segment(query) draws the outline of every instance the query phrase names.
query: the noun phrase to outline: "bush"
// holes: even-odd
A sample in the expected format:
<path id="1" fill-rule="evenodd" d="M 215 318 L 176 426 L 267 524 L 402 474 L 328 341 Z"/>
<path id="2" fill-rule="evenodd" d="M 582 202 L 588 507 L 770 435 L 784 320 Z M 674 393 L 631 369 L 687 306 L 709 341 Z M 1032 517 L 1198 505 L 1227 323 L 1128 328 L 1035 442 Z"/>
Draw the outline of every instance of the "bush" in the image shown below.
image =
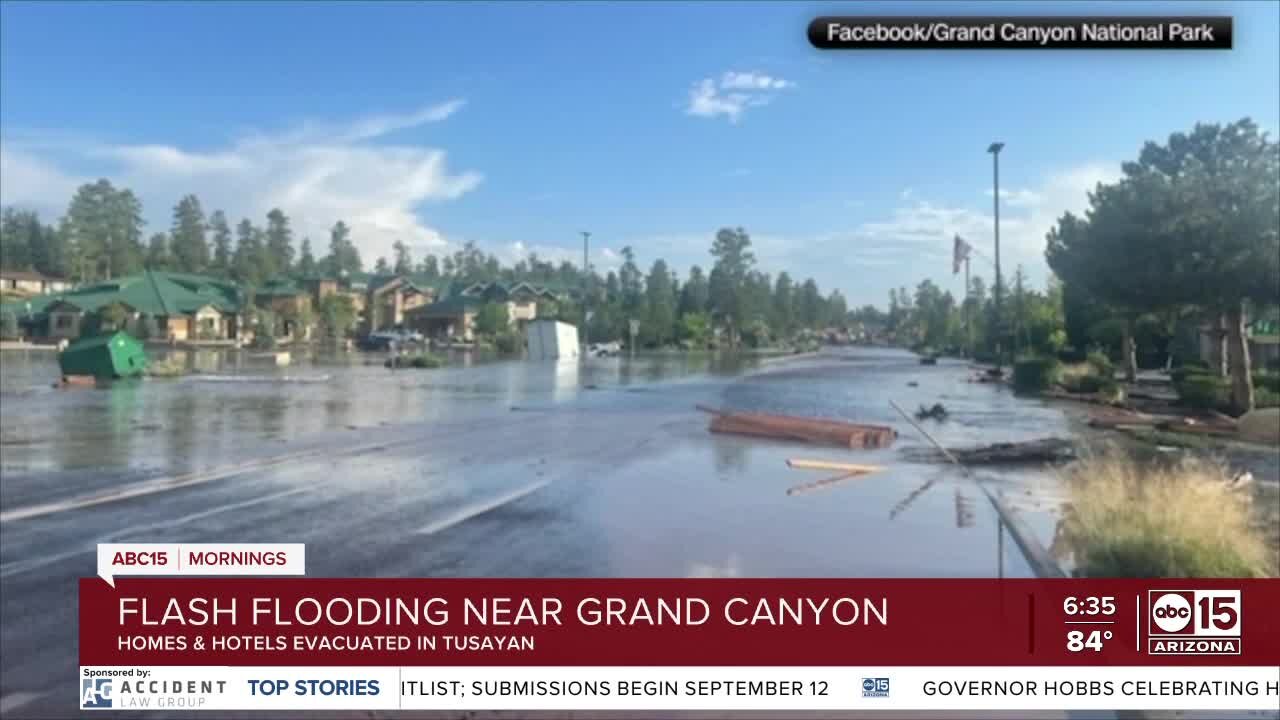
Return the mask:
<path id="1" fill-rule="evenodd" d="M 1257 388 L 1255 391 L 1255 408 L 1261 408 L 1280 407 L 1280 392 L 1273 391 L 1267 388 Z"/>
<path id="2" fill-rule="evenodd" d="M 4 311 L 0 313 L 0 339 L 14 339 L 20 336 L 17 314 L 9 311 Z"/>
<path id="3" fill-rule="evenodd" d="M 1264 389 L 1274 393 L 1280 393 L 1280 374 L 1261 372 L 1252 374 L 1253 383 L 1256 389 Z"/>
<path id="4" fill-rule="evenodd" d="M 1212 373 L 1206 368 L 1184 366 L 1171 370 L 1170 376 L 1175 385 L 1180 383 L 1188 377 L 1213 377 Z"/>
<path id="5" fill-rule="evenodd" d="M 1091 374 L 1085 374 L 1083 375 L 1067 375 L 1062 377 L 1061 384 L 1067 391 L 1074 393 L 1096 393 L 1102 390 L 1108 381 L 1104 378 Z M 1114 386 L 1114 380 L 1110 382 Z"/>
<path id="6" fill-rule="evenodd" d="M 1230 475 L 1224 467 L 1202 460 L 1188 460 L 1172 466 L 1140 464 L 1117 453 L 1098 457 L 1088 458 L 1072 466 L 1064 479 L 1070 496 L 1070 508 L 1064 519 L 1063 538 L 1077 558 L 1077 574 L 1089 577 L 1167 578 L 1248 577 L 1266 576 L 1275 571 L 1275 555 L 1253 523 L 1249 492 L 1233 489 Z"/>
<path id="7" fill-rule="evenodd" d="M 1110 358 L 1104 353 L 1100 351 L 1094 351 L 1087 354 L 1086 361 L 1094 373 L 1103 378 L 1114 378 L 1114 366 Z"/>
<path id="8" fill-rule="evenodd" d="M 442 367 L 445 363 L 444 358 L 430 353 L 424 352 L 416 354 L 397 355 L 386 360 L 384 366 L 392 369 L 405 368 L 430 369 Z"/>
<path id="9" fill-rule="evenodd" d="M 1013 364 L 1013 384 L 1016 392 L 1025 393 L 1038 393 L 1057 383 L 1059 379 L 1061 367 L 1056 358 L 1040 357 L 1022 358 Z"/>
<path id="10" fill-rule="evenodd" d="M 1230 385 L 1228 380 L 1211 375 L 1203 375 L 1198 374 L 1186 376 L 1175 385 L 1180 401 L 1189 407 L 1208 410 L 1225 408 L 1229 406 L 1230 398 Z"/>
<path id="11" fill-rule="evenodd" d="M 523 349 L 523 343 L 519 335 L 513 332 L 507 332 L 497 335 L 494 339 L 494 346 L 499 353 L 506 354 L 513 354 L 519 352 Z"/>

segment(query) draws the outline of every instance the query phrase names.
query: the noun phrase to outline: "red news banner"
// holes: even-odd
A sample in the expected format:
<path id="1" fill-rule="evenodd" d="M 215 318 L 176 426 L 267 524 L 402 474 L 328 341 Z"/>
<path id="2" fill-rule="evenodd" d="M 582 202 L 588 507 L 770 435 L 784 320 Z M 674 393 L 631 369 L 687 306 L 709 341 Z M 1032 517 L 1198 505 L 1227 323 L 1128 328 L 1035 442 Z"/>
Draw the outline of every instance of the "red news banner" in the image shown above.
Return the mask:
<path id="1" fill-rule="evenodd" d="M 85 666 L 590 666 L 950 666 L 1187 665 L 1280 666 L 1280 580 L 684 579 L 490 579 L 116 578 L 114 588 L 98 577 L 80 580 L 80 665 Z"/>

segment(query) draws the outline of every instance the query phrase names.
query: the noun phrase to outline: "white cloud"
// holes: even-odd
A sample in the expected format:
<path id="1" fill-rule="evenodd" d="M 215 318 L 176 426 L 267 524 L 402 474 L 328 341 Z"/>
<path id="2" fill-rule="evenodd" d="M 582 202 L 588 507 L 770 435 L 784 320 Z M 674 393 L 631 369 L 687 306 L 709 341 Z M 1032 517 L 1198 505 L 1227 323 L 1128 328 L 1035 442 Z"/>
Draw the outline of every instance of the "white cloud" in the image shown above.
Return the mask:
<path id="1" fill-rule="evenodd" d="M 727 90 L 778 90 L 793 87 L 794 83 L 790 81 L 755 72 L 731 72 L 724 73 L 720 81 L 720 88 Z"/>
<path id="2" fill-rule="evenodd" d="M 772 101 L 778 91 L 794 87 L 794 82 L 760 73 L 731 71 L 723 74 L 719 79 L 705 78 L 695 83 L 690 89 L 685 112 L 689 115 L 714 118 L 723 114 L 735 125 L 748 108 L 763 106 Z"/>
<path id="3" fill-rule="evenodd" d="M 418 213 L 427 202 L 453 200 L 475 188 L 483 178 L 477 171 L 455 172 L 448 167 L 445 150 L 415 145 L 371 142 L 390 134 L 446 119 L 462 108 L 462 101 L 454 100 L 407 113 L 368 116 L 343 124 L 309 122 L 287 132 L 247 134 L 218 149 L 194 150 L 161 143 L 119 145 L 59 140 L 56 134 L 33 140 L 28 134 L 0 144 L 0 182 L 4 203 L 33 206 L 56 217 L 64 210 L 77 184 L 92 179 L 64 171 L 55 158 L 106 163 L 93 177 L 106 176 L 118 185 L 131 188 L 142 198 L 149 222 L 148 233 L 168 229 L 170 209 L 184 193 L 196 193 L 206 210 L 223 209 L 233 224 L 244 216 L 261 225 L 268 210 L 280 206 L 290 217 L 298 244 L 307 235 L 317 256 L 326 252 L 329 228 L 340 218 L 352 228 L 352 236 L 367 263 L 391 254 L 391 245 L 398 238 L 419 254 L 444 247 L 442 234 L 425 223 Z"/>
<path id="4" fill-rule="evenodd" d="M 1037 192 L 1027 189 L 1001 189 L 1000 195 L 1002 206 L 1017 207 L 1035 207 L 1044 201 Z M 993 197 L 994 191 L 990 189 L 985 189 L 984 194 L 989 198 Z"/>

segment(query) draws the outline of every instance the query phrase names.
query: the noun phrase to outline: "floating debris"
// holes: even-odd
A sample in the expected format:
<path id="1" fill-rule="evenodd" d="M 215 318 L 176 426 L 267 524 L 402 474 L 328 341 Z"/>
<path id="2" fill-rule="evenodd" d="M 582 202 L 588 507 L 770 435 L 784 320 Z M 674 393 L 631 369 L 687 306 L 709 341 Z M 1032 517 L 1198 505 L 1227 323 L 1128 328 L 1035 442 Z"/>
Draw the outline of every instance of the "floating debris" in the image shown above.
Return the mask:
<path id="1" fill-rule="evenodd" d="M 963 448 L 948 448 L 946 452 L 965 465 L 990 464 L 1049 463 L 1075 459 L 1075 446 L 1070 440 L 1052 437 L 1020 442 L 997 443 L 983 446 Z M 946 454 L 933 450 L 926 450 L 922 452 L 909 453 L 910 459 L 935 462 L 947 459 Z"/>
<path id="2" fill-rule="evenodd" d="M 948 413 L 945 407 L 940 403 L 935 403 L 932 407 L 927 408 L 922 404 L 916 412 L 916 418 L 920 420 L 933 419 L 941 421 L 947 419 Z"/>
<path id="3" fill-rule="evenodd" d="M 851 448 L 873 449 L 888 447 L 897 437 L 897 431 L 887 426 L 865 425 L 832 420 L 759 413 L 740 413 L 723 411 L 698 405 L 698 410 L 714 415 L 709 427 L 711 432 L 735 434 L 829 445 Z"/>

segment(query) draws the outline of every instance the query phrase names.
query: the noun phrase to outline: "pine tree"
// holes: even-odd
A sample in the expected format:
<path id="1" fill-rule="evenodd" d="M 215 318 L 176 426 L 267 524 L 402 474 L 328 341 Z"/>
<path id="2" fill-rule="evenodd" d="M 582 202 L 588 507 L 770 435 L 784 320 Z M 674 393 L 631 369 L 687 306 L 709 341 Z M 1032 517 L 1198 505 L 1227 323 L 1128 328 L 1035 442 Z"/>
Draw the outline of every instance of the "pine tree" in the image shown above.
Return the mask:
<path id="1" fill-rule="evenodd" d="M 310 278 L 315 275 L 317 268 L 317 264 L 313 255 L 309 237 L 304 237 L 301 244 L 297 270 L 298 275 L 304 278 Z"/>
<path id="2" fill-rule="evenodd" d="M 209 225 L 212 235 L 213 252 L 212 269 L 218 275 L 225 276 L 230 273 L 232 265 L 232 235 L 225 215 L 222 210 L 215 210 L 209 218 Z"/>
<path id="3" fill-rule="evenodd" d="M 181 272 L 196 273 L 204 272 L 209 266 L 209 249 L 206 237 L 207 224 L 198 199 L 195 195 L 187 195 L 182 198 L 174 209 L 172 229 L 170 233 L 174 267 Z"/>
<path id="4" fill-rule="evenodd" d="M 271 275 L 287 273 L 291 270 L 294 258 L 294 250 L 292 246 L 292 232 L 289 226 L 289 219 L 279 208 L 271 210 L 267 215 L 266 240 Z"/>

